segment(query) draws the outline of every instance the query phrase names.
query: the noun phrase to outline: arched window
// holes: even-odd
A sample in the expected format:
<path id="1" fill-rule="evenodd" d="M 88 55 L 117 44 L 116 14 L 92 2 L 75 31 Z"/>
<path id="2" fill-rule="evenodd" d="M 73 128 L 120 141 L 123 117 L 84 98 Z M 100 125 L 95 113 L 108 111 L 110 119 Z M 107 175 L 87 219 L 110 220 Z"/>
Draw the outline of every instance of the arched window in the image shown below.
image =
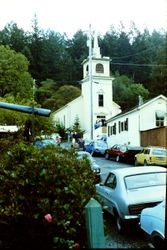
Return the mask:
<path id="1" fill-rule="evenodd" d="M 98 63 L 96 66 L 96 72 L 99 73 L 104 73 L 104 68 L 102 64 Z"/>

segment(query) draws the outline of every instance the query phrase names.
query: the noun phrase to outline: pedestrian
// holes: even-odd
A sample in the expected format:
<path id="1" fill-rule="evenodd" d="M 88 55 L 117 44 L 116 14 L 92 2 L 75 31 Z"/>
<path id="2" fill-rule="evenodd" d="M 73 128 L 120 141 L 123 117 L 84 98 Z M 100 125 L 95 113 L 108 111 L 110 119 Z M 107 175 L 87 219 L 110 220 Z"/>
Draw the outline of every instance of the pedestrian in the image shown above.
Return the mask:
<path id="1" fill-rule="evenodd" d="M 61 142 L 61 137 L 60 136 L 56 136 L 56 143 L 59 147 Z"/>

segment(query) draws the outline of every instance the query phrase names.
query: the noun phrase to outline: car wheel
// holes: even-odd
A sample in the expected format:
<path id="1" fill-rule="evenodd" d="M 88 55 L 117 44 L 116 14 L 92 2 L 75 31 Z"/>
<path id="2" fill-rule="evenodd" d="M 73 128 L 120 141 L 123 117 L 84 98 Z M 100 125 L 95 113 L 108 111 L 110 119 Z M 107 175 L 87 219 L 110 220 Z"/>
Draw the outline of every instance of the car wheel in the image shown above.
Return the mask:
<path id="1" fill-rule="evenodd" d="M 114 211 L 114 217 L 117 229 L 119 233 L 122 233 L 124 230 L 124 223 L 122 219 L 120 217 L 115 207 L 113 213 Z"/>
<path id="2" fill-rule="evenodd" d="M 144 166 L 148 166 L 148 164 L 146 160 L 144 160 Z"/>
<path id="3" fill-rule="evenodd" d="M 110 158 L 109 153 L 105 153 L 105 159 L 109 160 Z"/>
<path id="4" fill-rule="evenodd" d="M 93 149 L 90 154 L 93 156 L 95 155 L 95 153 Z"/>
<path id="5" fill-rule="evenodd" d="M 156 236 L 152 239 L 152 243 L 155 248 L 161 248 L 159 249 L 163 248 L 162 249 L 165 247 L 165 243 L 164 242 L 160 237 Z"/>
<path id="6" fill-rule="evenodd" d="M 135 161 L 134 165 L 137 166 L 139 165 L 137 159 L 135 159 Z"/>
<path id="7" fill-rule="evenodd" d="M 116 157 L 116 162 L 119 162 L 120 160 L 120 156 L 118 154 Z"/>
<path id="8" fill-rule="evenodd" d="M 124 229 L 124 224 L 122 220 L 118 214 L 116 216 L 116 226 L 119 233 L 123 233 Z"/>

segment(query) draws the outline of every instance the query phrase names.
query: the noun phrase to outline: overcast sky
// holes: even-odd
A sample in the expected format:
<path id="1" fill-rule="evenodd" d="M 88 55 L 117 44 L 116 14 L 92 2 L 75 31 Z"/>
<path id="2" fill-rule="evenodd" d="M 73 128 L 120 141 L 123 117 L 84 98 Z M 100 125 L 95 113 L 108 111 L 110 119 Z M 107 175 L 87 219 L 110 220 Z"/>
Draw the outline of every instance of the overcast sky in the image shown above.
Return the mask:
<path id="1" fill-rule="evenodd" d="M 37 15 L 38 23 L 40 28 L 45 30 L 50 29 L 62 33 L 66 33 L 68 37 L 72 37 L 74 33 L 80 29 L 83 31 L 87 31 L 91 23 L 92 29 L 103 35 L 109 30 L 111 25 L 117 28 L 121 21 L 128 28 L 132 20 L 135 23 L 137 28 L 141 29 L 148 28 L 151 32 L 153 29 L 160 30 L 161 28 L 166 29 L 167 25 L 167 0 L 45 0 L 0 0 L 0 31 L 8 22 L 14 21 L 18 26 L 20 28 L 31 31 L 32 21 L 35 14 Z"/>

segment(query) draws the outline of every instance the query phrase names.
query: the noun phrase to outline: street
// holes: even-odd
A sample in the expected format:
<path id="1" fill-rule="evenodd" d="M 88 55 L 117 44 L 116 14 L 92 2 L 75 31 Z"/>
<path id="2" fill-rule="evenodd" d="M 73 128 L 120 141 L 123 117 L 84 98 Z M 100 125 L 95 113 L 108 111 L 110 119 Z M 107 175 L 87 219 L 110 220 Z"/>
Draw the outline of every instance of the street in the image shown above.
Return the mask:
<path id="1" fill-rule="evenodd" d="M 132 167 L 133 165 L 123 163 L 114 161 L 115 160 L 107 160 L 103 157 L 94 157 L 94 158 L 99 166 L 101 167 L 101 173 L 102 173 L 101 175 L 102 181 L 105 179 L 109 171 L 113 169 L 117 168 Z"/>
<path id="2" fill-rule="evenodd" d="M 129 228 L 128 227 L 126 232 L 122 234 L 119 234 L 116 228 L 116 226 L 112 216 L 108 213 L 104 211 L 103 216 L 105 228 L 106 240 L 106 248 L 117 248 L 121 249 L 122 248 L 134 248 L 132 249 L 141 248 L 147 248 L 149 247 L 148 243 L 145 238 L 143 233 L 140 229 L 140 228 L 133 225 Z M 103 157 L 94 157 L 94 158 L 101 168 L 102 175 L 101 176 L 103 181 L 107 175 L 110 170 L 117 168 L 123 168 L 129 166 L 129 167 L 134 165 L 117 162 L 111 160 L 107 160 Z"/>

